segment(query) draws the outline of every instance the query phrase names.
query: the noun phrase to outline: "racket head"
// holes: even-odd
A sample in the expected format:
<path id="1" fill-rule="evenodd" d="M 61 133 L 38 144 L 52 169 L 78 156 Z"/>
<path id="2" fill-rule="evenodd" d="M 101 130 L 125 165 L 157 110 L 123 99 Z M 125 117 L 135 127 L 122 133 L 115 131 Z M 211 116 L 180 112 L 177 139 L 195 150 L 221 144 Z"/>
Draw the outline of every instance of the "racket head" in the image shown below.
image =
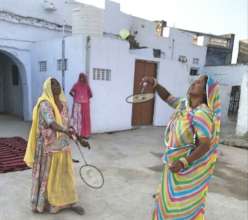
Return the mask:
<path id="1" fill-rule="evenodd" d="M 81 166 L 79 171 L 80 175 L 81 178 L 84 183 L 89 187 L 95 189 L 99 189 L 103 187 L 104 183 L 104 178 L 103 174 L 100 169 L 93 165 L 87 164 L 82 166 Z"/>
<path id="2" fill-rule="evenodd" d="M 131 104 L 142 103 L 147 102 L 154 98 L 154 93 L 143 93 L 145 94 L 141 94 L 131 95 L 126 98 L 126 102 Z"/>

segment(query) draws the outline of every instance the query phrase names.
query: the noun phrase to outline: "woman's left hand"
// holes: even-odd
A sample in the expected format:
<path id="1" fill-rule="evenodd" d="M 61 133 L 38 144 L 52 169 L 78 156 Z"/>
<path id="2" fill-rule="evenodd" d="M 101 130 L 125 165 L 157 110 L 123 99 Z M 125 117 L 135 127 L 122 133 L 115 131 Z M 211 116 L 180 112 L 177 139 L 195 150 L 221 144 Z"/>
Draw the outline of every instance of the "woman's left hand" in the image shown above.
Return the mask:
<path id="1" fill-rule="evenodd" d="M 175 173 L 178 173 L 181 169 L 185 168 L 184 167 L 183 163 L 179 160 L 175 161 L 174 161 L 170 167 L 169 165 L 170 170 Z"/>
<path id="2" fill-rule="evenodd" d="M 70 137 L 75 136 L 76 136 L 76 132 L 74 128 L 72 127 L 71 126 L 68 130 L 68 131 L 70 135 Z"/>

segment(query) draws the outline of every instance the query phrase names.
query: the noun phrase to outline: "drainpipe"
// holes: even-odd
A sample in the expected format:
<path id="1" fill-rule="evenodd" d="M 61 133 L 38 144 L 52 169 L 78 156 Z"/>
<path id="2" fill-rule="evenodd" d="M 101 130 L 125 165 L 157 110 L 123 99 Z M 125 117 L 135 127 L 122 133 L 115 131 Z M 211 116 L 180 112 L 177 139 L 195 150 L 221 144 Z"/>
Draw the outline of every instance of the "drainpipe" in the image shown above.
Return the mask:
<path id="1" fill-rule="evenodd" d="M 62 87 L 64 92 L 65 90 L 65 38 L 63 33 L 62 44 L 62 57 L 61 61 L 62 65 L 61 63 L 62 67 L 61 65 L 62 80 Z"/>
<path id="2" fill-rule="evenodd" d="M 62 88 L 65 93 L 65 30 L 66 20 L 64 19 L 63 18 L 62 34 L 62 43 L 61 47 L 62 45 L 61 49 L 62 47 L 61 62 L 61 66 L 62 82 Z M 63 4 L 63 8 L 62 10 L 64 15 L 65 13 L 65 7 L 66 1 L 64 1 Z"/>
<path id="3" fill-rule="evenodd" d="M 173 60 L 174 59 L 174 55 L 175 43 L 175 39 L 173 37 L 172 42 L 172 46 L 171 59 Z"/>
<path id="4" fill-rule="evenodd" d="M 91 44 L 91 40 L 90 36 L 87 36 L 86 41 L 86 49 L 85 64 L 85 68 L 86 74 L 89 80 L 90 68 L 90 52 Z"/>

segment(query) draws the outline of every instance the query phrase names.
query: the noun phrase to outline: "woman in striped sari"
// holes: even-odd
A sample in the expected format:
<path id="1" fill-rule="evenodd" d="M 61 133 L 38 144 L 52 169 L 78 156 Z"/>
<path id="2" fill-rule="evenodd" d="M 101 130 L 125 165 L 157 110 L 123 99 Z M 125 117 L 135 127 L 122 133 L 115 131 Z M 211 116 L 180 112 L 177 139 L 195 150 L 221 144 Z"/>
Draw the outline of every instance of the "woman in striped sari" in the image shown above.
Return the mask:
<path id="1" fill-rule="evenodd" d="M 162 99 L 168 103 L 171 107 L 175 108 L 175 112 L 172 116 L 170 121 L 167 126 L 165 133 L 165 143 L 166 149 L 164 157 L 164 168 L 162 178 L 162 182 L 158 189 L 155 201 L 155 207 L 152 219 L 155 220 L 204 220 L 205 204 L 209 181 L 213 173 L 217 157 L 217 147 L 219 142 L 221 107 L 219 93 L 219 85 L 210 78 L 206 76 L 201 76 L 189 87 L 187 99 L 173 97 L 165 88 L 158 84 L 151 78 L 145 78 L 144 80 L 153 85 Z"/>

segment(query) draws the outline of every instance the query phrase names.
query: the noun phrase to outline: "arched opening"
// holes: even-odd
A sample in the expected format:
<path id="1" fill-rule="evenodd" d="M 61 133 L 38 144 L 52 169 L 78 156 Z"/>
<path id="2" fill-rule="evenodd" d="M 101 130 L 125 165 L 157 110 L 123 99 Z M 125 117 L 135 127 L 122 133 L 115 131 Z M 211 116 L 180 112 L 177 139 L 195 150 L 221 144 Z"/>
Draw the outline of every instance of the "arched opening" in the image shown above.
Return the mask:
<path id="1" fill-rule="evenodd" d="M 9 114 L 17 116 L 23 119 L 24 117 L 24 90 L 23 85 L 26 80 L 25 77 L 25 69 L 23 65 L 19 59 L 14 55 L 6 51 L 0 50 L 0 113 Z"/>

